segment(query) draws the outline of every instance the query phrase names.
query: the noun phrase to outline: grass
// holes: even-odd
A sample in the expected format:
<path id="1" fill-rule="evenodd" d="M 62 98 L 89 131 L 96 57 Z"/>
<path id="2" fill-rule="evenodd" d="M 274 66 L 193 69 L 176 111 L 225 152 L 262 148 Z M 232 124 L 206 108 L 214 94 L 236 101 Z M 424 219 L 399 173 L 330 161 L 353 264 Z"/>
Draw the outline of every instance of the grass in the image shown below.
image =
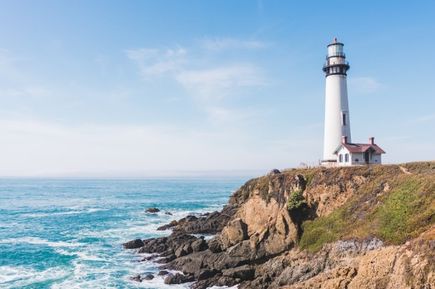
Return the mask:
<path id="1" fill-rule="evenodd" d="M 388 244 L 400 244 L 418 235 L 435 223 L 435 175 L 408 175 L 384 174 L 377 172 L 379 177 L 372 180 L 347 203 L 330 214 L 311 221 L 305 221 L 302 226 L 303 232 L 298 244 L 301 248 L 313 252 L 320 250 L 326 244 L 340 239 L 355 238 L 362 239 L 376 236 Z M 378 185 L 385 180 L 389 182 L 391 188 L 387 193 L 377 189 Z"/>
<path id="2" fill-rule="evenodd" d="M 306 249 L 311 252 L 315 252 L 321 249 L 324 244 L 332 242 L 340 239 L 345 231 L 342 229 L 349 226 L 349 222 L 347 221 L 346 214 L 345 210 L 340 209 L 335 211 L 326 217 L 319 218 L 312 221 L 305 221 L 302 226 L 303 230 L 303 233 L 299 242 L 299 246 L 303 249 Z"/>

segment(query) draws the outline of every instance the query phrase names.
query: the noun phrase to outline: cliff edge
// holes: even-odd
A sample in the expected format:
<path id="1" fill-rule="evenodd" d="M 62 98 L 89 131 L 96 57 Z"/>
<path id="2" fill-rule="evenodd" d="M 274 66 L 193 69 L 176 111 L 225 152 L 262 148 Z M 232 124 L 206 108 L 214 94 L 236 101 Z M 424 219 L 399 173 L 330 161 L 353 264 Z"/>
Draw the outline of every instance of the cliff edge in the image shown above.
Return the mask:
<path id="1" fill-rule="evenodd" d="M 192 288 L 206 288 L 216 285 L 232 286 L 238 284 L 238 288 L 389 288 L 435 288 L 435 162 L 422 162 L 397 165 L 384 165 L 365 167 L 292 169 L 281 172 L 276 169 L 266 176 L 250 180 L 234 193 L 222 211 L 199 216 L 190 216 L 161 227 L 172 230 L 171 236 L 144 240 L 133 240 L 123 245 L 127 248 L 137 249 L 139 253 L 151 253 L 150 258 L 162 264 L 161 275 L 166 274 L 165 283 L 170 284 L 190 282 Z M 192 234 L 216 234 L 210 241 Z M 163 269 L 177 270 L 183 273 L 171 274 Z M 136 281 L 144 280 L 143 276 L 135 276 Z"/>

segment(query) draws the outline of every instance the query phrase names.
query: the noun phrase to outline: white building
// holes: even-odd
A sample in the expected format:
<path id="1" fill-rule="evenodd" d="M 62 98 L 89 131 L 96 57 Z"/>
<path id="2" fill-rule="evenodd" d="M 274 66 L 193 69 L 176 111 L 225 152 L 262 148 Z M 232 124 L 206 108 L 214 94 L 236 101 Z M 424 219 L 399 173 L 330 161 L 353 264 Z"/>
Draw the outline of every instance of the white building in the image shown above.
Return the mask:
<path id="1" fill-rule="evenodd" d="M 349 143 L 346 137 L 342 137 L 342 142 L 334 152 L 336 156 L 337 164 L 339 166 L 365 165 L 368 164 L 382 164 L 382 155 L 386 152 L 378 146 L 378 145 L 374 143 L 374 137 L 369 138 L 369 143 L 365 144 L 357 143 Z"/>
<path id="2" fill-rule="evenodd" d="M 339 42 L 335 38 L 332 43 L 328 45 L 327 50 L 326 62 L 323 67 L 326 77 L 325 100 L 324 143 L 322 165 L 327 166 L 344 166 L 370 164 L 381 164 L 381 155 L 385 152 L 378 146 L 374 142 L 374 138 L 370 138 L 369 144 L 352 143 L 351 138 L 350 119 L 347 88 L 347 72 L 350 67 L 346 59 L 343 49 L 344 44 Z"/>

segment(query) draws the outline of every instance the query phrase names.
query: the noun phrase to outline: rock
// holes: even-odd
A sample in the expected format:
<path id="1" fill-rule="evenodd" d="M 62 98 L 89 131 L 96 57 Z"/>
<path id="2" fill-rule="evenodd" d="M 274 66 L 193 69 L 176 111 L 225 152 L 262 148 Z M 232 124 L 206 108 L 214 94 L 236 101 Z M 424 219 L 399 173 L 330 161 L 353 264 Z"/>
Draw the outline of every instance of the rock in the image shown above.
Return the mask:
<path id="1" fill-rule="evenodd" d="M 141 282 L 142 280 L 140 275 L 138 275 L 130 277 L 130 280 L 138 282 Z"/>
<path id="2" fill-rule="evenodd" d="M 223 247 L 226 248 L 230 247 L 248 238 L 248 232 L 247 234 L 248 229 L 247 225 L 239 218 L 233 220 L 227 224 L 227 226 L 222 230 L 221 235 L 221 239 Z"/>
<path id="3" fill-rule="evenodd" d="M 169 215 L 172 216 L 173 214 L 171 212 L 167 211 L 165 211 L 165 215 Z"/>
<path id="4" fill-rule="evenodd" d="M 212 278 L 213 277 L 219 273 L 221 272 L 213 269 L 211 270 L 206 269 L 201 271 L 200 272 L 197 277 L 198 282 L 199 281 Z"/>
<path id="5" fill-rule="evenodd" d="M 143 241 L 140 239 L 134 239 L 136 240 L 132 240 L 123 244 L 123 247 L 126 249 L 135 249 L 143 247 L 144 245 Z"/>
<path id="6" fill-rule="evenodd" d="M 237 208 L 233 206 L 226 206 L 221 212 L 217 212 L 207 213 L 202 215 L 198 217 L 193 215 L 190 215 L 177 221 L 173 221 L 170 223 L 162 226 L 157 229 L 161 230 L 174 229 L 172 230 L 191 234 L 215 234 L 221 231 L 223 228 L 234 214 Z"/>
<path id="7" fill-rule="evenodd" d="M 191 285 L 190 288 L 191 289 L 206 289 L 217 285 L 218 281 L 220 277 L 221 276 L 217 275 L 206 279 L 199 280 Z M 216 288 L 215 286 L 214 288 Z"/>
<path id="8" fill-rule="evenodd" d="M 166 230 L 167 230 L 174 227 L 178 225 L 178 221 L 174 220 L 172 221 L 168 224 L 166 224 L 157 228 L 157 230 L 161 231 Z"/>
<path id="9" fill-rule="evenodd" d="M 162 253 L 169 249 L 167 242 L 168 242 L 168 237 L 162 237 L 160 238 L 156 238 L 143 240 L 143 246 L 139 249 L 138 253 Z"/>
<path id="10" fill-rule="evenodd" d="M 194 276 L 192 275 L 185 275 L 178 273 L 174 274 L 169 274 L 165 277 L 164 282 L 166 284 L 180 284 L 194 281 Z"/>
<path id="11" fill-rule="evenodd" d="M 226 276 L 221 276 L 217 281 L 216 285 L 219 286 L 224 286 L 231 287 L 236 285 L 240 283 L 241 281 L 241 280 L 236 278 L 236 279 Z"/>
<path id="12" fill-rule="evenodd" d="M 203 251 L 209 248 L 206 241 L 202 238 L 199 239 L 191 243 L 191 247 L 194 253 L 195 252 Z"/>
<path id="13" fill-rule="evenodd" d="M 154 213 L 152 214 L 157 213 L 161 211 L 159 209 L 154 207 L 151 207 L 145 210 L 146 213 Z"/>
<path id="14" fill-rule="evenodd" d="M 189 253 L 187 250 L 186 251 L 184 246 L 180 246 L 175 252 L 176 259 L 177 258 L 190 254 Z"/>
<path id="15" fill-rule="evenodd" d="M 145 257 L 140 260 L 141 262 L 146 261 L 150 261 L 155 259 L 159 256 L 157 255 L 153 255 Z"/>
<path id="16" fill-rule="evenodd" d="M 162 270 L 158 272 L 158 276 L 164 276 L 169 274 L 169 272 L 165 270 Z"/>
<path id="17" fill-rule="evenodd" d="M 222 245 L 220 239 L 221 238 L 215 237 L 208 241 L 208 246 L 211 252 L 216 253 L 218 253 L 222 251 Z"/>
<path id="18" fill-rule="evenodd" d="M 281 171 L 277 169 L 272 169 L 269 173 L 268 175 L 272 176 L 273 175 L 281 174 Z"/>
<path id="19" fill-rule="evenodd" d="M 250 280 L 254 279 L 255 273 L 255 269 L 252 267 L 248 265 L 244 265 L 242 266 L 225 270 L 222 271 L 223 275 L 223 276 L 230 277 L 234 279 L 238 278 L 239 279 L 244 281 L 246 280 Z"/>
<path id="20" fill-rule="evenodd" d="M 150 280 L 154 279 L 154 275 L 150 274 L 146 274 L 142 279 L 143 280 Z"/>

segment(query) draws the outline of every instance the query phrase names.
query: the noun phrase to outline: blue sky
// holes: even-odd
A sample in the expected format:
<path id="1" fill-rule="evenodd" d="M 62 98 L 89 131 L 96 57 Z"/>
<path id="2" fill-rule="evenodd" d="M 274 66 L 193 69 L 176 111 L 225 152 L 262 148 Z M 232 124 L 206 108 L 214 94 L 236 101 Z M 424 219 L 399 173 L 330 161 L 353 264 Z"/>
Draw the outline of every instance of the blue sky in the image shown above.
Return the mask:
<path id="1" fill-rule="evenodd" d="M 322 155 L 324 87 L 323 63 L 327 44 L 336 36 L 342 41 L 351 66 L 348 76 L 350 111 L 353 141 L 365 142 L 369 136 L 375 136 L 378 144 L 386 150 L 385 161 L 389 163 L 435 159 L 435 1 L 427 1 L 333 1 L 158 1 L 1 1 L 0 6 L 0 149 L 0 176 L 139 176 L 207 171 L 266 171 L 272 168 L 296 167 L 301 163 L 317 164 Z"/>

